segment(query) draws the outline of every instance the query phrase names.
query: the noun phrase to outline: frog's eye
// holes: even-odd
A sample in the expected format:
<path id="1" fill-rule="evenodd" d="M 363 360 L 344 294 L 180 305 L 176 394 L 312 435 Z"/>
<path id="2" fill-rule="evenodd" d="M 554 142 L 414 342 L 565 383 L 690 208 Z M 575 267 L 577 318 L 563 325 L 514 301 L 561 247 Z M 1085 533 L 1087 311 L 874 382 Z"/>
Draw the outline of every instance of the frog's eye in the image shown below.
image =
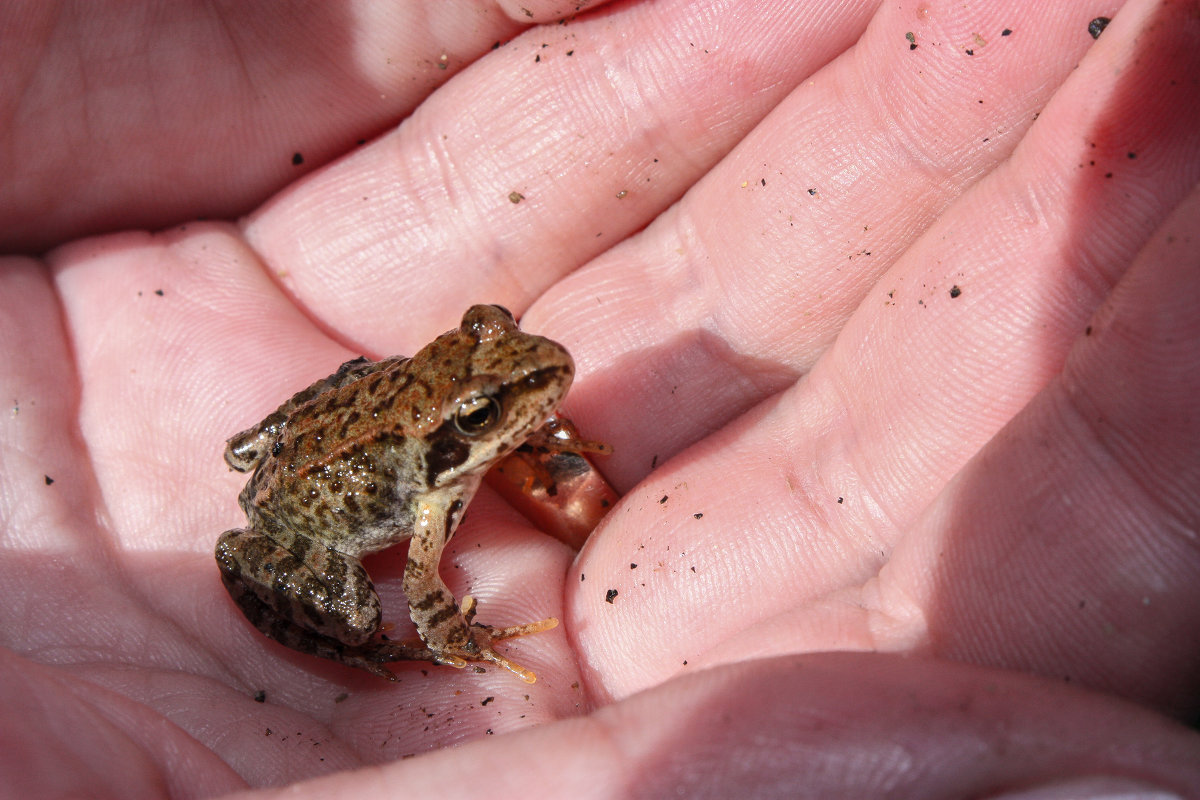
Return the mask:
<path id="1" fill-rule="evenodd" d="M 496 399 L 486 396 L 479 396 L 462 403 L 455 413 L 454 420 L 455 426 L 459 432 L 466 436 L 477 436 L 491 430 L 496 424 L 500 417 L 500 404 Z"/>

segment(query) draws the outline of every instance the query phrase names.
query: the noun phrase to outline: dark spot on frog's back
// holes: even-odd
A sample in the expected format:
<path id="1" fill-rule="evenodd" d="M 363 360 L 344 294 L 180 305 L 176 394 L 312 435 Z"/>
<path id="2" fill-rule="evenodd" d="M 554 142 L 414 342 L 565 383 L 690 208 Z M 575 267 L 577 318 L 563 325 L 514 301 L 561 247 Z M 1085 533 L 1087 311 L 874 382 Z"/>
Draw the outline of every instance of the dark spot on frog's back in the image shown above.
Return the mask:
<path id="1" fill-rule="evenodd" d="M 470 455 L 470 446 L 447 431 L 439 431 L 431 440 L 426 460 L 428 485 L 433 485 L 439 475 L 464 463 Z"/>
<path id="2" fill-rule="evenodd" d="M 341 427 L 339 437 L 342 439 L 346 439 L 349 435 L 350 428 L 360 419 L 360 413 L 357 411 L 353 411 L 349 414 L 348 414 Z"/>

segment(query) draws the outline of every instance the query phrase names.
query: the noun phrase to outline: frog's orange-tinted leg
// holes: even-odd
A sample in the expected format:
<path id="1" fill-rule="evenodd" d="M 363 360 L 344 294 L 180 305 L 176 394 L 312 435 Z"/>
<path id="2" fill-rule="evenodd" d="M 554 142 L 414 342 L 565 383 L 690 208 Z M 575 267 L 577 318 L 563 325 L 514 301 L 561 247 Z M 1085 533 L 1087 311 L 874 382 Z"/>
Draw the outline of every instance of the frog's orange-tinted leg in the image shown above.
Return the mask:
<path id="1" fill-rule="evenodd" d="M 613 449 L 602 443 L 580 438 L 577 429 L 568 419 L 555 415 L 514 451 L 487 473 L 486 480 L 503 498 L 542 531 L 556 537 L 576 550 L 580 549 L 593 529 L 617 501 L 619 496 L 585 454 L 609 455 Z"/>

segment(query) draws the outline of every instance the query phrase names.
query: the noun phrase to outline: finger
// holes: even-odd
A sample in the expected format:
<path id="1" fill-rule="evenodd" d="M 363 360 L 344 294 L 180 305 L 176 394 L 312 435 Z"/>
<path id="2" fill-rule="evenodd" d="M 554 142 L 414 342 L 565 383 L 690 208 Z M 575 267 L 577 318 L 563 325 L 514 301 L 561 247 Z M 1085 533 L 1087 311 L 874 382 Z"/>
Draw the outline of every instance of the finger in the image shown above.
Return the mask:
<path id="1" fill-rule="evenodd" d="M 603 709 L 591 715 L 386 766 L 383 771 L 332 776 L 293 788 L 292 797 L 369 792 L 402 783 L 415 794 L 436 793 L 449 779 L 472 785 L 515 786 L 524 794 L 571 797 L 896 797 L 953 798 L 1001 795 L 1019 785 L 1023 796 L 1191 795 L 1200 790 L 1200 746 L 1194 733 L 1136 707 L 1043 680 L 962 665 L 866 654 L 818 654 L 750 663 L 699 672 Z"/>
<path id="2" fill-rule="evenodd" d="M 227 513 L 214 515 L 214 496 L 198 491 L 223 475 L 226 487 L 236 487 L 246 479 L 231 473 L 221 459 L 224 439 L 263 417 L 290 393 L 315 379 L 313 362 L 335 366 L 348 355 L 310 325 L 254 266 L 254 259 L 227 226 L 206 224 L 157 235 L 129 234 L 88 241 L 56 251 L 51 255 L 83 394 L 79 410 L 79 430 L 92 456 L 96 479 L 116 535 L 127 544 L 147 547 L 164 542 L 164 527 L 176 519 L 207 519 L 218 533 L 237 521 Z"/>
<path id="3" fill-rule="evenodd" d="M 418 2 L 309 7 L 284 12 L 274 4 L 246 3 L 223 7 L 166 5 L 153 11 L 120 3 L 89 4 L 86 14 L 69 14 L 52 5 L 5 6 L 1 27 L 12 32 L 0 72 L 0 108 L 6 121 L 0 187 L 0 247 L 38 249 L 83 234 L 130 227 L 157 227 L 197 216 L 228 217 L 243 213 L 284 185 L 400 120 L 438 85 L 530 23 L 575 13 L 575 2 L 540 2 L 535 17 L 490 12 L 473 1 L 427 4 Z"/>
<path id="4" fill-rule="evenodd" d="M 1048 98 L 1095 44 L 1085 29 L 1097 7 L 1077 2 L 1052 7 L 1010 2 L 989 4 L 982 19 L 951 3 L 925 4 L 914 18 L 907 7 L 884 3 L 856 45 L 800 86 L 705 179 L 636 239 L 592 262 L 546 298 L 547 314 L 577 358 L 581 377 L 568 411 L 588 434 L 621 444 L 605 471 L 626 487 L 650 468 L 794 381 L 813 366 L 873 287 L 880 289 L 869 302 L 880 310 L 863 321 L 878 326 L 886 317 L 930 323 L 922 303 L 943 297 L 966 267 L 980 267 L 1010 253 L 1009 239 L 977 240 L 977 228 L 943 222 L 920 255 L 927 263 L 884 285 L 877 282 L 963 193 L 1007 160 L 1044 108 Z M 1078 136 L 1087 130 L 1079 123 L 1068 143 L 1055 137 L 1056 172 L 1072 175 L 1063 188 L 1066 195 L 1080 185 L 1076 159 L 1096 156 Z M 1081 90 L 1089 101 L 1112 86 L 1098 62 Z M 970 222 L 1012 230 L 1012 219 L 995 220 L 994 209 L 978 211 Z M 1015 208 L 1021 221 L 1041 212 L 1060 222 L 1057 208 Z M 912 31 L 918 47 L 912 50 L 904 32 Z M 624 403 L 609 401 L 618 391 Z"/>
<path id="5" fill-rule="evenodd" d="M 5 520 L 0 535 L 7 547 L 18 552 L 40 541 L 64 545 L 70 540 L 62 538 L 79 522 L 92 519 L 90 477 L 81 461 L 78 443 L 72 434 L 77 386 L 71 373 L 70 345 L 66 339 L 52 281 L 42 265 L 30 259 L 5 258 L 0 266 L 0 346 L 6 354 L 0 378 L 5 402 L 0 453 L 0 508 Z M 16 610 L 0 603 L 7 613 Z"/>
<path id="6" fill-rule="evenodd" d="M 246 233 L 302 307 L 350 340 L 386 352 L 403 352 L 407 334 L 426 340 L 470 302 L 500 302 L 519 312 L 556 280 L 648 222 L 716 161 L 795 84 L 854 41 L 875 2 L 841 3 L 834 14 L 812 13 L 824 4 L 765 3 L 730 24 L 725 3 L 673 1 L 649 4 L 630 3 L 560 25 L 533 29 L 493 52 L 434 95 L 395 131 L 273 201 L 247 223 Z"/>
<path id="7" fill-rule="evenodd" d="M 1042 140 L 1034 132 L 1009 165 L 982 182 L 943 216 L 882 280 L 839 336 L 836 344 L 795 389 L 761 405 L 658 471 L 623 502 L 580 557 L 582 575 L 567 628 L 580 631 L 579 646 L 617 693 L 651 682 L 731 641 L 716 660 L 812 646 L 870 646 L 872 632 L 860 615 L 850 627 L 802 614 L 798 626 L 815 625 L 798 637 L 779 633 L 780 615 L 871 579 L 951 476 L 1060 370 L 1069 346 L 1151 230 L 1195 183 L 1186 166 L 1200 163 L 1195 130 L 1177 111 L 1200 103 L 1196 83 L 1178 78 L 1196 68 L 1195 21 L 1171 4 L 1142 3 L 1108 29 L 1118 53 L 1098 49 L 1099 64 L 1086 60 L 1037 122 L 1053 126 Z M 1078 142 L 1090 154 L 1089 141 L 1106 143 L 1095 167 L 1079 157 L 1052 171 L 1058 141 Z M 1076 208 L 1086 201 L 1083 214 L 1023 225 L 1030 208 Z M 1151 143 L 1164 161 L 1127 158 L 1129 140 Z M 1156 198 L 1144 215 L 1128 215 L 1125 194 Z M 1144 92 L 1145 81 L 1168 87 L 1165 97 Z M 1064 114 L 1080 125 L 1071 134 L 1060 130 Z M 1086 116 L 1081 98 L 1104 97 Z M 605 602 L 609 588 L 620 592 L 616 605 Z M 1113 58 L 1137 68 L 1113 70 Z"/>
<path id="8" fill-rule="evenodd" d="M 1130 4 L 1068 81 L 1055 96 L 1010 161 L 983 180 L 937 221 L 872 291 L 831 350 L 794 395 L 792 441 L 802 441 L 806 424 L 816 423 L 814 441 L 793 464 L 799 468 L 810 456 L 818 466 L 814 498 L 820 506 L 838 484 L 857 486 L 838 516 L 848 524 L 902 532 L 967 460 L 1061 371 L 1067 352 L 1108 293 L 1152 235 L 1200 179 L 1200 133 L 1182 109 L 1200 103 L 1200 84 L 1178 78 L 1200 67 L 1200 23 L 1176 4 L 1147 1 Z M 1147 198 L 1137 213 L 1130 213 L 1130 195 Z M 1146 82 L 1167 86 L 1162 93 L 1145 93 Z M 1113 62 L 1134 65 L 1128 70 L 1113 70 Z"/>
<path id="9" fill-rule="evenodd" d="M 99 535 L 96 508 L 97 494 L 84 447 L 75 426 L 79 387 L 72 370 L 72 353 L 52 281 L 43 265 L 28 259 L 7 258 L 0 266 L 0 348 L 5 353 L 0 383 L 5 401 L 0 434 L 0 527 L 0 585 L 8 601 L 0 604 L 0 628 L 6 632 L 4 644 L 17 653 L 52 650 L 64 641 L 97 643 L 111 634 L 96 635 L 94 622 L 78 612 L 83 576 L 106 572 L 107 542 Z M 94 600 L 109 596 L 110 589 L 95 585 Z"/>
<path id="10" fill-rule="evenodd" d="M 1200 296 L 1194 231 L 1200 229 L 1200 188 L 1171 216 L 1079 337 L 1063 372 L 967 465 L 901 540 L 876 579 L 787 608 L 729 637 L 698 663 L 732 660 L 801 642 L 809 649 L 852 648 L 928 652 L 944 657 L 1029 671 L 1136 699 L 1183 719 L 1193 719 L 1200 705 L 1195 679 L 1200 657 L 1193 635 L 1200 606 L 1200 556 L 1193 531 L 1200 527 L 1200 476 L 1195 455 L 1200 446 L 1195 397 L 1200 396 L 1200 324 L 1193 313 Z"/>
<path id="11" fill-rule="evenodd" d="M 165 690 L 166 683 L 118 673 L 99 678 L 94 672 L 81 679 L 80 673 L 21 658 L 0 647 L 0 741 L 4 741 L 0 772 L 9 793 L 20 796 L 79 796 L 102 797 L 158 796 L 201 791 L 215 795 L 246 786 L 218 754 L 235 763 L 254 747 L 266 747 L 261 726 L 241 752 L 220 741 L 204 741 L 200 731 L 218 729 L 211 719 L 192 727 L 199 717 L 227 718 L 246 709 L 222 705 L 215 709 L 195 700 L 204 689 L 195 685 Z M 350 760 L 340 744 L 322 737 L 322 756 L 343 763 Z M 173 707 L 168 719 L 150 706 L 171 696 L 163 705 Z M 287 720 L 288 731 L 300 722 L 293 716 Z M 175 700 L 186 695 L 190 700 L 177 704 Z M 276 714 L 276 724 L 286 715 Z"/>
<path id="12" fill-rule="evenodd" d="M 903 632 L 942 656 L 1038 672 L 1131 697 L 1188 720 L 1200 710 L 1200 648 L 1193 634 L 1200 624 L 1200 432 L 1200 288 L 1200 191 L 1198 187 L 1159 231 L 1076 342 L 1061 377 L 1054 381 L 963 470 L 927 513 L 880 578 L 880 592 L 868 592 L 881 617 L 912 623 L 889 626 L 892 635 Z"/>

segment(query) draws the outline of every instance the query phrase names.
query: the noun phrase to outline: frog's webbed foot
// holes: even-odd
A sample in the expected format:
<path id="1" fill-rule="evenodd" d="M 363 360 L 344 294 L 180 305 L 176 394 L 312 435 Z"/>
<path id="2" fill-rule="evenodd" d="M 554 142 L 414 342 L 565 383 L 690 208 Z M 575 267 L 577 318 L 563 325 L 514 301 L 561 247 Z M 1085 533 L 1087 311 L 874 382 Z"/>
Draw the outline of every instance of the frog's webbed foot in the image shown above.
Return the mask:
<path id="1" fill-rule="evenodd" d="M 534 683 L 537 679 L 535 673 L 517 664 L 494 650 L 491 646 L 493 642 L 541 632 L 555 628 L 558 624 L 557 618 L 551 617 L 536 622 L 500 628 L 474 623 L 473 620 L 477 611 L 477 603 L 472 596 L 468 595 L 463 598 L 461 606 L 463 617 L 470 627 L 474 651 L 464 655 L 444 654 L 439 658 L 439 662 L 462 668 L 470 661 L 488 661 L 506 669 L 527 683 Z"/>
<path id="2" fill-rule="evenodd" d="M 462 669 L 470 665 L 477 672 L 484 672 L 479 662 L 489 662 L 508 670 L 528 684 L 536 681 L 535 673 L 519 665 L 496 651 L 492 646 L 495 642 L 553 629 L 558 625 L 558 619 L 552 617 L 536 622 L 499 628 L 472 622 L 478 609 L 473 596 L 464 596 L 461 606 L 462 616 L 470 632 L 469 641 L 464 645 L 447 644 L 435 651 L 419 641 L 392 642 L 386 641 L 375 644 L 378 658 L 390 661 L 409 660 L 421 660 Z M 378 674 L 376 670 L 369 667 L 355 664 Z"/>
<path id="3" fill-rule="evenodd" d="M 498 641 L 519 636 L 541 632 L 555 628 L 558 624 L 557 618 L 552 617 L 536 622 L 502 628 L 498 628 L 474 623 L 474 618 L 477 612 L 477 603 L 472 595 L 465 595 L 461 604 L 461 611 L 465 621 L 475 629 L 481 629 L 488 632 L 491 641 Z"/>
<path id="4" fill-rule="evenodd" d="M 433 650 L 419 639 L 411 639 L 398 642 L 386 638 L 357 648 L 344 648 L 335 656 L 328 656 L 350 667 L 356 667 L 389 680 L 396 680 L 396 676 L 382 665 L 394 661 L 426 661 L 460 669 L 469 666 L 477 672 L 484 672 L 479 662 L 489 662 L 506 669 L 528 684 L 538 680 L 538 675 L 497 652 L 491 644 L 531 633 L 539 633 L 558 626 L 558 619 L 551 617 L 543 620 L 505 627 L 494 627 L 473 622 L 478 605 L 472 596 L 468 595 L 462 599 L 462 615 L 470 629 L 470 641 L 465 645 L 458 646 L 446 645 L 443 649 Z"/>

